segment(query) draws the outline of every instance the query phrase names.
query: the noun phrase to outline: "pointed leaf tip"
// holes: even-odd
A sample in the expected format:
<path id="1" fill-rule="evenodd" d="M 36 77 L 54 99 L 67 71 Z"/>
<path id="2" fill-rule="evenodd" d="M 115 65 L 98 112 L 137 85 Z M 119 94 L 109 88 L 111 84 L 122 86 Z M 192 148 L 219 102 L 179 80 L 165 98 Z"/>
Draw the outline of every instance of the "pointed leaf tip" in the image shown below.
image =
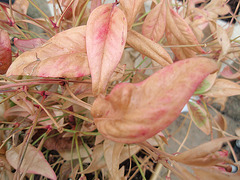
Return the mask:
<path id="1" fill-rule="evenodd" d="M 198 86 L 208 74 L 217 71 L 217 66 L 215 62 L 206 58 L 192 58 L 190 59 L 186 59 L 165 67 L 154 74 L 142 82 L 136 84 L 126 83 L 122 83 L 116 86 L 109 95 L 105 97 L 102 95 L 97 98 L 94 103 L 91 112 L 95 123 L 100 133 L 107 138 L 117 142 L 130 143 L 134 143 L 143 141 L 153 136 L 171 124 L 179 115 L 182 109 L 191 97 Z"/>
<path id="2" fill-rule="evenodd" d="M 97 95 L 104 92 L 108 82 L 114 70 L 117 66 L 121 58 L 125 45 L 127 34 L 127 23 L 126 18 L 123 12 L 114 4 L 104 4 L 95 9 L 90 15 L 87 23 L 86 40 L 87 53 L 92 79 L 93 94 Z"/>
<path id="3" fill-rule="evenodd" d="M 147 16 L 145 20 L 144 21 L 142 28 L 142 34 L 155 42 L 156 42 L 160 41 L 163 36 L 165 32 L 166 22 L 166 8 L 165 1 L 161 1 L 158 5 L 153 8 Z"/>
<path id="4" fill-rule="evenodd" d="M 56 174 L 55 173 L 43 155 L 39 150 L 30 144 L 29 144 L 26 151 L 24 158 L 21 165 L 20 170 L 21 173 L 24 172 L 36 174 L 39 174 L 53 180 L 57 180 Z M 20 158 L 20 153 L 22 148 L 24 148 L 23 142 L 22 144 L 12 148 L 6 152 L 6 158 L 11 166 L 13 166 L 16 170 L 17 168 L 19 163 L 18 162 Z"/>

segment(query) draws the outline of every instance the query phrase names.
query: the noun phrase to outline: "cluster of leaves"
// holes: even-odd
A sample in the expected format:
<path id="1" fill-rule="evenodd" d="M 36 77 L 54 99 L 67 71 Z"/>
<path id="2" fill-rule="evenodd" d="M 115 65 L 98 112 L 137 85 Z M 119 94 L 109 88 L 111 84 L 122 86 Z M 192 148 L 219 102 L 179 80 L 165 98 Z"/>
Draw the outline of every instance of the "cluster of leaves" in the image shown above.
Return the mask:
<path id="1" fill-rule="evenodd" d="M 240 175 L 227 172 L 232 165 L 238 166 L 219 151 L 224 141 L 225 143 L 238 138 L 226 133 L 226 122 L 219 112 L 214 119 L 209 109 L 215 110 L 210 104 L 214 102 L 220 103 L 223 109 L 227 96 L 240 95 L 240 87 L 237 82 L 232 81 L 240 78 L 238 66 L 240 54 L 239 39 L 230 39 L 232 25 L 225 29 L 216 23 L 217 17 L 230 13 L 237 18 L 224 1 L 213 0 L 196 8 L 194 4 L 205 1 L 197 0 L 189 0 L 182 3 L 167 0 L 151 1 L 150 11 L 146 12 L 144 6 L 145 0 L 120 0 L 113 3 L 106 3 L 99 0 L 57 0 L 52 2 L 54 9 L 54 17 L 49 17 L 31 0 L 16 0 L 15 5 L 0 3 L 0 60 L 2 77 L 0 89 L 4 111 L 1 121 L 1 149 L 0 160 L 2 168 L 1 175 L 5 179 L 22 179 L 26 176 L 32 179 L 37 174 L 53 179 L 78 178 L 86 178 L 89 173 L 94 174 L 95 178 L 106 177 L 114 179 L 129 178 L 139 171 L 144 179 L 144 162 L 135 154 L 141 150 L 148 152 L 148 157 L 161 164 L 182 179 L 238 179 Z M 211 141 L 176 155 L 170 154 L 164 151 L 164 145 L 172 136 L 164 131 L 180 115 L 184 104 L 188 104 L 190 119 L 206 134 L 211 136 Z M 26 14 L 30 2 L 42 14 L 43 18 L 33 19 Z M 131 157 L 138 168 L 130 168 L 128 173 L 123 167 L 119 170 L 119 164 Z M 37 26 L 44 30 L 44 34 L 37 34 L 28 29 L 28 23 Z M 218 138 L 213 139 L 213 128 L 218 132 Z M 50 154 L 51 149 L 58 154 Z M 11 46 L 10 37 L 14 38 Z M 11 168 L 17 170 L 13 174 Z M 221 65 L 226 65 L 223 70 Z"/>

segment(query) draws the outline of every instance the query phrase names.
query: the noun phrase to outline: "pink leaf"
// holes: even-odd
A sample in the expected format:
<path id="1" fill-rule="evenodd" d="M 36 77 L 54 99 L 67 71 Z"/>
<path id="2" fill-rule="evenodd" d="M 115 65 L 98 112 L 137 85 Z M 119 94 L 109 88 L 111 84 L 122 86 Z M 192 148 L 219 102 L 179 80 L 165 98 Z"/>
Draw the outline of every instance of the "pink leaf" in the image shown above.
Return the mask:
<path id="1" fill-rule="evenodd" d="M 57 178 L 54 171 L 46 160 L 41 152 L 36 148 L 30 144 L 29 144 L 26 151 L 20 170 L 21 173 L 26 171 L 28 173 L 39 174 L 53 180 L 56 180 Z M 11 166 L 17 169 L 18 167 L 20 156 L 20 152 L 22 148 L 24 148 L 23 144 L 20 144 L 19 146 L 13 147 L 9 150 L 6 153 L 6 158 Z"/>
<path id="2" fill-rule="evenodd" d="M 90 70 L 91 72 L 93 88 L 93 94 L 103 93 L 112 74 L 114 70 L 118 64 L 121 58 L 125 45 L 127 34 L 127 24 L 125 16 L 123 12 L 114 4 L 105 4 L 95 9 L 90 15 L 87 23 L 86 40 L 87 52 Z"/>
<path id="3" fill-rule="evenodd" d="M 165 31 L 166 21 L 166 7 L 165 0 L 163 0 L 156 6 L 150 12 L 147 16 L 142 27 L 142 34 L 152 40 L 156 42 L 158 42 L 163 36 Z"/>
<path id="4" fill-rule="evenodd" d="M 25 52 L 18 57 L 12 64 L 9 68 L 7 72 L 7 76 L 14 75 L 26 75 L 46 77 L 69 77 L 67 78 L 84 76 L 90 74 L 90 71 L 88 67 L 88 62 L 87 60 L 85 40 L 86 26 L 80 26 L 75 28 L 70 29 L 57 34 L 40 47 Z"/>
<path id="5" fill-rule="evenodd" d="M 20 51 L 24 52 L 35 48 L 40 46 L 44 44 L 47 40 L 41 38 L 37 38 L 28 40 L 23 40 L 16 38 L 14 38 L 14 44 Z"/>
<path id="6" fill-rule="evenodd" d="M 240 72 L 239 71 L 234 73 L 235 72 L 232 72 L 231 68 L 228 66 L 226 66 L 221 73 L 221 74 L 224 78 L 231 79 L 235 79 L 240 78 Z"/>
<path id="7" fill-rule="evenodd" d="M 91 112 L 95 123 L 100 133 L 107 138 L 117 142 L 130 143 L 134 143 L 143 141 L 153 136 L 168 126 L 177 118 L 185 104 L 186 104 L 198 86 L 207 75 L 217 70 L 217 66 L 215 62 L 206 58 L 194 58 L 190 59 L 186 59 L 165 67 L 154 74 L 145 80 L 137 84 L 125 83 L 117 84 L 109 95 L 105 97 L 102 95 L 97 98 L 93 104 Z"/>
<path id="8" fill-rule="evenodd" d="M 5 74 L 12 61 L 11 46 L 11 45 L 8 33 L 5 31 L 0 29 L 0 74 Z"/>

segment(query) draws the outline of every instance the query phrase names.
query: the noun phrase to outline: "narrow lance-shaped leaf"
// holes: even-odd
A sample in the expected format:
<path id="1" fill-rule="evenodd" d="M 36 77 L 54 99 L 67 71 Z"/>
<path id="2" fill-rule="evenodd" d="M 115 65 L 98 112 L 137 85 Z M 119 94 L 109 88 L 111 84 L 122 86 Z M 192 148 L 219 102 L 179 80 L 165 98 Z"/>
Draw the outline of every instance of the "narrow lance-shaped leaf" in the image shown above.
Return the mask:
<path id="1" fill-rule="evenodd" d="M 0 74 L 5 74 L 12 61 L 11 46 L 11 45 L 8 33 L 5 31 L 0 29 Z"/>
<path id="2" fill-rule="evenodd" d="M 226 55 L 229 50 L 230 46 L 231 48 L 231 43 L 227 33 L 226 30 L 224 30 L 221 26 L 217 25 L 216 24 L 217 28 L 217 37 L 218 41 L 222 48 L 222 53 L 220 54 L 225 55 Z"/>
<path id="3" fill-rule="evenodd" d="M 39 174 L 53 180 L 56 180 L 57 178 L 54 171 L 46 160 L 41 152 L 36 148 L 30 144 L 29 144 L 26 151 L 22 164 L 20 168 L 20 172 L 26 172 L 28 173 Z M 18 166 L 20 157 L 20 152 L 22 148 L 24 148 L 23 144 L 21 144 L 16 147 L 12 147 L 11 149 L 6 152 L 6 157 L 10 165 L 14 167 L 16 169 Z"/>
<path id="4" fill-rule="evenodd" d="M 210 154 L 214 153 L 219 150 L 222 146 L 223 143 L 227 141 L 230 141 L 237 138 L 231 137 L 224 137 L 226 138 L 221 138 L 215 139 L 209 142 L 207 142 L 198 146 L 194 148 L 184 152 L 176 156 L 173 156 L 170 158 L 176 161 L 184 163 L 193 162 L 194 160 L 198 160 L 207 156 Z"/>
<path id="5" fill-rule="evenodd" d="M 161 47 L 161 45 L 152 41 L 146 37 L 139 33 L 133 30 L 129 30 L 128 32 L 127 43 L 136 50 L 152 59 L 158 63 L 163 66 L 165 66 L 172 63 L 172 60 L 170 56 L 166 51 L 165 49 Z"/>
<path id="6" fill-rule="evenodd" d="M 144 0 L 120 0 L 120 4 L 125 14 L 127 19 L 128 29 L 132 29 L 131 28 L 135 20 L 137 15 L 139 12 L 141 8 L 144 4 Z"/>
<path id="7" fill-rule="evenodd" d="M 123 12 L 114 4 L 104 4 L 95 9 L 90 15 L 87 23 L 86 40 L 87 53 L 92 79 L 93 94 L 97 95 L 104 92 L 110 78 L 114 70 L 117 66 L 121 58 L 125 45 L 127 34 L 127 23 L 126 18 Z"/>
<path id="8" fill-rule="evenodd" d="M 196 126 L 206 134 L 209 135 L 210 133 L 210 125 L 209 121 L 210 121 L 207 115 L 207 113 L 205 109 L 199 104 L 197 102 L 191 101 L 188 104 L 188 108 L 191 119 L 192 119 Z"/>
<path id="9" fill-rule="evenodd" d="M 144 21 L 142 28 L 142 34 L 155 42 L 158 42 L 163 36 L 165 31 L 166 23 L 166 7 L 165 0 L 162 0 L 159 4 L 152 9 Z"/>
<path id="10" fill-rule="evenodd" d="M 109 172 L 113 179 L 118 180 L 120 180 L 119 166 L 120 160 L 120 155 L 123 149 L 124 145 L 123 143 L 117 143 L 109 140 L 105 140 L 103 146 L 104 152 L 104 156 Z"/>
<path id="11" fill-rule="evenodd" d="M 166 15 L 167 19 L 166 20 L 166 37 L 169 45 L 184 45 L 187 47 L 173 47 L 171 48 L 178 60 L 189 58 L 196 56 L 196 53 L 205 53 L 205 52 L 199 45 L 198 41 L 189 25 L 187 24 L 185 20 L 172 9 L 168 3 Z M 195 45 L 197 46 L 192 46 Z"/>
<path id="12" fill-rule="evenodd" d="M 240 85 L 239 85 L 236 83 L 229 80 L 223 79 L 217 79 L 211 89 L 207 92 L 202 95 L 205 95 L 211 97 L 227 97 L 231 96 L 240 95 Z"/>
<path id="13" fill-rule="evenodd" d="M 196 58 L 192 59 L 187 59 L 165 67 L 154 74 L 145 80 L 137 84 L 123 83 L 117 85 L 107 97 L 99 96 L 93 104 L 91 112 L 98 130 L 105 137 L 117 142 L 132 143 L 141 142 L 153 136 L 168 126 L 177 118 L 185 104 L 186 104 L 198 86 L 207 75 L 217 70 L 217 66 L 215 62 L 206 58 Z"/>

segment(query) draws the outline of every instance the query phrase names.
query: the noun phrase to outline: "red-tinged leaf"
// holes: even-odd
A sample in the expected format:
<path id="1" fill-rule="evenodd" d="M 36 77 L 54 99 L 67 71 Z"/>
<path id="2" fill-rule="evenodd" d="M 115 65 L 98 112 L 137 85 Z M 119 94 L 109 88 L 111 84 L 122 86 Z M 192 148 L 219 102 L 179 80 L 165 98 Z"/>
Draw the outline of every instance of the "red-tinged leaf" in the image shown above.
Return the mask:
<path id="1" fill-rule="evenodd" d="M 160 41 L 163 36 L 165 32 L 166 22 L 166 7 L 165 0 L 163 0 L 156 6 L 151 10 L 144 21 L 142 28 L 142 34 L 155 42 L 156 42 Z"/>
<path id="2" fill-rule="evenodd" d="M 240 78 L 240 72 L 235 72 L 234 74 L 229 66 L 226 66 L 221 73 L 221 76 L 225 77 L 223 78 L 231 79 L 235 79 Z"/>
<path id="3" fill-rule="evenodd" d="M 0 74 L 5 74 L 9 67 L 12 61 L 11 45 L 8 33 L 5 31 L 0 29 Z"/>
<path id="4" fill-rule="evenodd" d="M 214 153 L 219 150 L 222 146 L 223 143 L 227 141 L 230 141 L 237 138 L 228 137 L 224 137 L 226 138 L 221 138 L 215 139 L 206 143 L 200 145 L 194 148 L 184 152 L 176 156 L 170 157 L 174 160 L 179 162 L 186 163 L 187 161 L 191 161 L 191 162 L 198 159 L 207 157 L 210 154 Z"/>
<path id="5" fill-rule="evenodd" d="M 209 135 L 210 133 L 210 124 L 208 116 L 206 111 L 201 105 L 196 102 L 192 101 L 191 100 L 188 104 L 188 108 L 191 119 L 192 119 L 196 126 L 206 134 Z"/>
<path id="6" fill-rule="evenodd" d="M 128 29 L 132 29 L 131 28 L 135 20 L 137 15 L 142 7 L 143 7 L 144 3 L 144 0 L 121 0 L 119 1 L 122 8 L 126 16 L 127 20 Z"/>
<path id="7" fill-rule="evenodd" d="M 207 167 L 209 168 L 193 168 L 194 172 L 198 179 L 202 179 L 205 180 L 203 179 L 212 180 L 239 180 L 240 178 L 240 173 L 230 173 L 221 171 L 215 168 L 211 168 Z"/>
<path id="8" fill-rule="evenodd" d="M 20 168 L 20 172 L 22 173 L 25 172 L 33 174 L 39 174 L 53 180 L 56 180 L 57 178 L 54 171 L 44 157 L 44 155 L 36 148 L 30 144 L 28 146 Z M 24 148 L 23 144 L 20 144 L 19 146 L 13 147 L 9 150 L 6 153 L 6 158 L 11 166 L 17 169 L 18 167 L 20 156 L 20 152 L 22 148 Z"/>
<path id="9" fill-rule="evenodd" d="M 165 49 L 161 47 L 161 45 L 152 41 L 148 38 L 137 32 L 133 30 L 129 30 L 128 32 L 127 43 L 136 50 L 143 54 L 143 55 L 147 56 L 155 61 L 161 65 L 164 66 L 168 65 L 172 63 L 172 60 L 170 56 L 166 51 Z"/>
<path id="10" fill-rule="evenodd" d="M 87 53 L 92 80 L 93 94 L 97 95 L 104 92 L 110 78 L 118 64 L 121 58 L 125 45 L 127 34 L 127 25 L 126 18 L 123 12 L 114 4 L 105 4 L 95 9 L 90 15 L 87 23 L 86 40 Z"/>
<path id="11" fill-rule="evenodd" d="M 110 174 L 113 179 L 120 179 L 119 167 L 120 161 L 120 155 L 123 149 L 124 145 L 123 143 L 117 143 L 109 140 L 105 140 L 104 143 L 103 147 L 104 153 L 104 158 L 105 160 Z"/>
<path id="12" fill-rule="evenodd" d="M 204 79 L 202 83 L 201 83 L 197 89 L 194 94 L 202 94 L 208 91 L 209 90 L 210 90 L 214 83 L 217 77 L 217 73 L 215 73 L 208 76 L 208 77 Z"/>
<path id="13" fill-rule="evenodd" d="M 229 80 L 223 79 L 217 79 L 211 89 L 207 92 L 203 94 L 209 97 L 225 97 L 239 95 L 240 93 L 240 85 L 239 85 L 236 83 Z"/>
<path id="14" fill-rule="evenodd" d="M 28 51 L 35 48 L 40 46 L 44 44 L 47 40 L 41 38 L 37 38 L 28 40 L 23 40 L 16 38 L 14 38 L 14 44 L 19 50 L 23 52 Z"/>
<path id="15" fill-rule="evenodd" d="M 179 15 L 171 8 L 170 9 L 169 4 L 167 9 L 166 30 L 166 37 L 169 45 L 184 45 L 187 47 L 173 47 L 171 48 L 178 60 L 189 58 L 190 58 L 196 55 L 196 53 L 205 53 L 205 51 L 200 47 L 196 37 L 195 36 L 192 30 L 185 20 Z"/>
<path id="16" fill-rule="evenodd" d="M 26 75 L 48 77 L 79 77 L 84 76 L 90 74 L 90 71 L 88 67 L 88 62 L 87 60 L 85 40 L 86 26 L 80 26 L 57 34 L 40 47 L 25 52 L 18 57 L 9 68 L 7 72 L 7 76 L 14 75 Z"/>
<path id="17" fill-rule="evenodd" d="M 207 75 L 217 70 L 217 66 L 215 62 L 206 58 L 195 58 L 181 61 L 165 67 L 154 74 L 145 80 L 137 84 L 123 83 L 117 85 L 107 97 L 99 96 L 93 104 L 91 112 L 95 123 L 100 133 L 107 138 L 117 142 L 132 143 L 141 142 L 153 136 L 168 126 L 177 118 L 185 104 L 186 104 L 198 86 Z"/>

